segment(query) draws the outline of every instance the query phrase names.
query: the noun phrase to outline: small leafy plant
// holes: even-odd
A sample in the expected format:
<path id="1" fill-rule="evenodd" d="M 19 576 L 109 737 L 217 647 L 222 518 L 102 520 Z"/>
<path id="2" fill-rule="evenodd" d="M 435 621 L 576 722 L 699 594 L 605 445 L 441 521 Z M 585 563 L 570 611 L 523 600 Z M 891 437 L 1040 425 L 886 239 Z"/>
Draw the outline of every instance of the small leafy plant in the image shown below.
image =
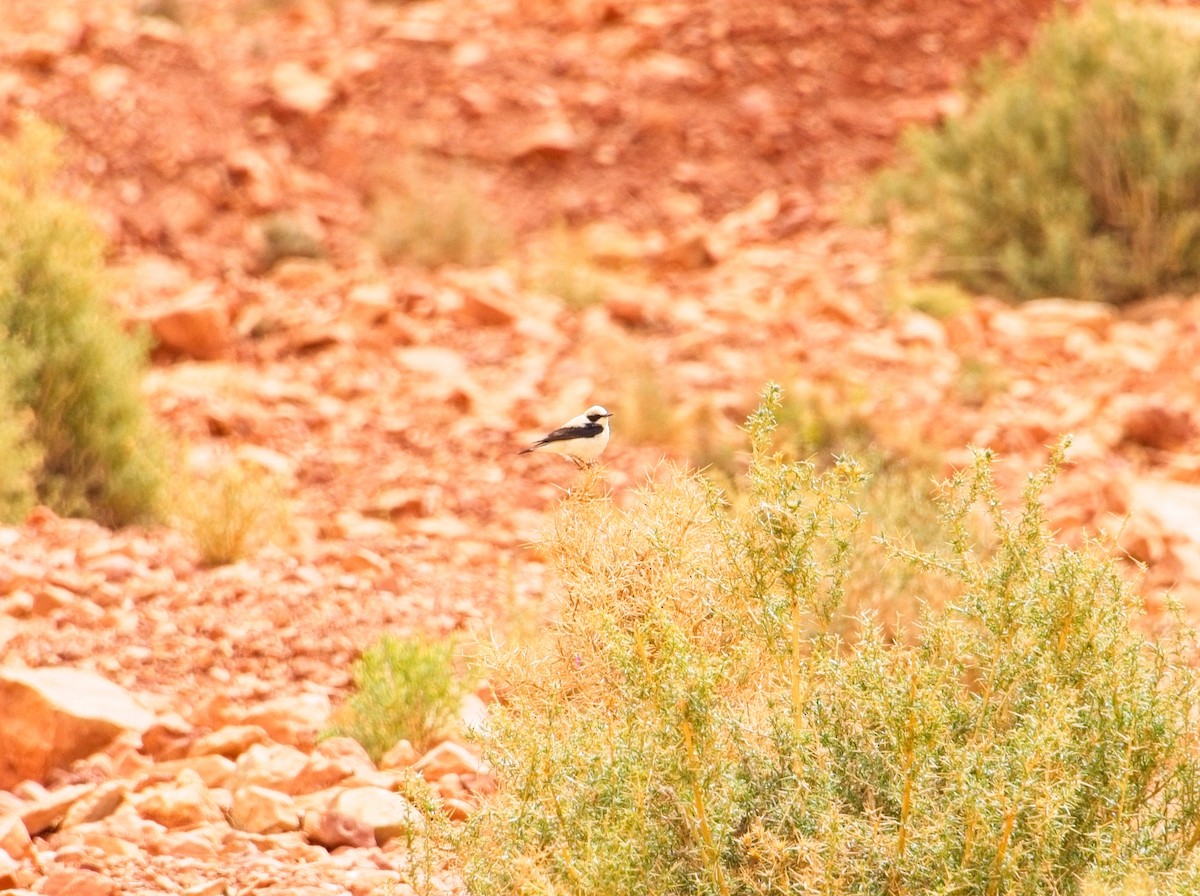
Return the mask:
<path id="1" fill-rule="evenodd" d="M 948 484 L 940 504 L 944 543 L 938 551 L 894 543 L 891 558 L 931 574 L 917 584 L 932 598 L 907 631 L 886 633 L 868 611 L 849 642 L 842 634 L 863 517 L 858 498 L 869 485 L 860 465 L 846 457 L 826 466 L 787 460 L 773 448 L 777 388 L 749 421 L 753 457 L 737 502 L 730 503 L 708 482 L 691 472 L 662 477 L 630 503 L 582 491 L 568 494 L 543 547 L 557 568 L 563 602 L 547 648 L 517 649 L 497 660 L 506 700 L 491 722 L 490 756 L 503 788 L 461 837 L 469 889 L 475 894 L 971 894 L 1076 894 L 1115 882 L 1135 893 L 1140 874 L 1175 893 L 1198 881 L 1189 860 L 1200 837 L 1200 685 L 1182 632 L 1151 642 L 1132 625 L 1138 611 L 1123 578 L 1105 556 L 1056 544 L 1045 526 L 1040 498 L 1060 458 L 1029 480 L 1018 509 L 1005 510 L 994 486 L 986 453 Z M 973 518 L 983 512 L 989 532 L 981 546 Z"/>
<path id="2" fill-rule="evenodd" d="M 377 761 L 401 739 L 407 739 L 420 750 L 430 746 L 446 732 L 458 709 L 462 688 L 454 673 L 453 646 L 450 642 L 426 642 L 385 635 L 364 652 L 353 668 L 354 692 L 340 709 L 327 736 L 349 736 L 361 743 L 373 760 Z"/>

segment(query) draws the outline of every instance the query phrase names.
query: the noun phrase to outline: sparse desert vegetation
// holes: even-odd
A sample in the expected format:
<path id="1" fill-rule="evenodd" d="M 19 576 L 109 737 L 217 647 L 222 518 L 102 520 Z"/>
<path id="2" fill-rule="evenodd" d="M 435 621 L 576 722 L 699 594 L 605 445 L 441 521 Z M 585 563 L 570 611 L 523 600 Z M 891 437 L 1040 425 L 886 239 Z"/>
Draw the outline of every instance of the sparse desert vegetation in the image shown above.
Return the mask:
<path id="1" fill-rule="evenodd" d="M 0 34 L 0 834 L 0 890 L 22 893 L 328 893 L 340 896 L 711 894 L 1182 896 L 1200 888 L 1196 620 L 1200 618 L 1200 320 L 1196 298 L 1196 17 L 1190 9 L 1096 4 L 746 0 L 742 4 L 406 2 L 15 3 Z M 582 471 L 548 454 L 517 455 L 533 436 L 597 402 L 616 412 L 602 466 Z"/>

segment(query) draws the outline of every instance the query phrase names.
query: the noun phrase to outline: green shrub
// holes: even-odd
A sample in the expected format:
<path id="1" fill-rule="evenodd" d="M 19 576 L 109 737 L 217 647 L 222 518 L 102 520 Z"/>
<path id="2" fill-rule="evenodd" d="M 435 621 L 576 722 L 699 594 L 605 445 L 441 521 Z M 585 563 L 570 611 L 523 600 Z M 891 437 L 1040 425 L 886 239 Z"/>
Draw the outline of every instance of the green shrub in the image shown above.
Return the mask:
<path id="1" fill-rule="evenodd" d="M 838 635 L 862 516 L 856 502 L 865 478 L 856 463 L 843 459 L 825 470 L 770 453 L 777 389 L 749 422 L 754 450 L 741 501 L 733 507 L 694 473 L 665 478 L 628 503 L 574 491 L 565 499 L 545 547 L 561 578 L 562 604 L 548 651 L 517 650 L 503 658 L 495 679 L 507 698 L 492 720 L 489 757 L 498 769 L 502 791 L 471 823 L 461 840 L 469 889 L 475 894 L 1025 894 L 1079 894 L 1083 881 L 1102 882 L 1141 872 L 1172 883 L 1200 836 L 1200 756 L 1196 720 L 1200 687 L 1180 636 L 1151 643 L 1130 626 L 1135 603 L 1109 560 L 1054 544 L 1043 521 L 1040 496 L 1055 467 L 1031 478 L 1018 511 L 1005 512 L 996 496 L 986 455 L 949 485 L 942 509 L 947 542 L 940 553 L 896 551 L 940 577 L 946 608 L 925 613 L 911 637 L 886 638 L 868 618 L 852 648 Z M 992 531 L 987 551 L 974 544 L 972 518 L 982 507 Z"/>
<path id="2" fill-rule="evenodd" d="M 340 709 L 327 736 L 350 736 L 360 743 L 376 762 L 401 739 L 407 739 L 419 749 L 424 749 L 445 733 L 457 711 L 462 691 L 453 670 L 453 645 L 447 642 L 429 643 L 384 635 L 376 644 L 366 650 L 353 667 L 354 692 Z"/>
<path id="3" fill-rule="evenodd" d="M 9 380 L 5 385 L 18 416 L 27 408 L 33 413 L 26 432 L 41 462 L 28 469 L 36 483 L 36 498 L 63 515 L 85 515 L 118 526 L 154 513 L 160 486 L 159 443 L 138 388 L 146 357 L 146 340 L 129 336 L 107 301 L 102 239 L 84 210 L 55 194 L 50 183 L 56 168 L 56 136 L 47 125 L 27 122 L 16 139 L 0 151 L 0 352 Z M 20 477 L 6 478 L 5 490 L 20 490 Z M 27 463 L 35 456 L 31 450 L 24 455 Z"/>
<path id="4" fill-rule="evenodd" d="M 1110 7 L 1089 7 L 1077 16 L 1061 15 L 1042 30 L 1023 61 L 1008 71 L 994 64 L 984 71 L 966 112 L 937 128 L 913 131 L 906 141 L 907 161 L 881 180 L 880 198 L 894 201 L 895 221 L 918 253 L 932 249 L 938 274 L 971 288 L 1018 299 L 1056 295 L 1121 303 L 1167 290 L 1194 291 L 1200 283 L 1200 106 L 1195 97 L 1200 74 L 1200 43 L 1129 5 L 1119 14 Z"/>

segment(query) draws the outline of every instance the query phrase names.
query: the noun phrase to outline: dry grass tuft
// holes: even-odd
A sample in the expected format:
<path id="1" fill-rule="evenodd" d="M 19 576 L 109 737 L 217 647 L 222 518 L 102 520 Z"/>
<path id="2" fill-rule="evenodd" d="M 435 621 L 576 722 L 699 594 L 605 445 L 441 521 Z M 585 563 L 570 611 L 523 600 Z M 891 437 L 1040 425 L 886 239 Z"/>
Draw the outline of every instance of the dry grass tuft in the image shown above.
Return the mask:
<path id="1" fill-rule="evenodd" d="M 276 537 L 286 525 L 286 496 L 281 480 L 277 475 L 255 463 L 238 459 L 211 468 L 192 471 L 182 484 L 173 509 L 175 526 L 189 536 L 198 551 L 204 566 L 221 566 L 243 559 Z"/>
<path id="2" fill-rule="evenodd" d="M 448 265 L 481 266 L 497 262 L 510 250 L 513 238 L 500 212 L 482 193 L 476 177 L 464 167 L 413 156 L 380 184 L 372 205 L 373 218 L 372 235 L 381 257 L 388 262 L 406 262 L 428 267 Z"/>

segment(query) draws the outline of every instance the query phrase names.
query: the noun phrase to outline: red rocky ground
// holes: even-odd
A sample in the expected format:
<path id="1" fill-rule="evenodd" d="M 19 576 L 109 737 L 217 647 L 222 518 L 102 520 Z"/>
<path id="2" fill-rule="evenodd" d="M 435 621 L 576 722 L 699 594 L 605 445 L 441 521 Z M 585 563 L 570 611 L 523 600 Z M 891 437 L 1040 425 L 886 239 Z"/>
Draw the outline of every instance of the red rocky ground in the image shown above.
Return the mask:
<path id="1" fill-rule="evenodd" d="M 286 482 L 286 524 L 278 542 L 229 567 L 203 568 L 185 537 L 166 528 L 114 532 L 40 511 L 24 525 L 0 531 L 0 645 L 6 666 L 68 666 L 101 673 L 176 722 L 185 739 L 245 721 L 268 699 L 338 700 L 356 654 L 382 632 L 482 631 L 539 607 L 547 592 L 543 565 L 527 547 L 573 474 L 554 458 L 514 456 L 524 441 L 596 400 L 617 409 L 608 463 L 618 496 L 678 449 L 632 427 L 638 385 L 650 376 L 680 420 L 707 409 L 718 432 L 730 436 L 768 377 L 811 388 L 873 422 L 880 442 L 938 448 L 954 463 L 969 443 L 997 448 L 1011 476 L 1039 463 L 1060 433 L 1073 432 L 1076 447 L 1050 508 L 1065 537 L 1105 526 L 1149 569 L 1148 600 L 1170 584 L 1191 599 L 1200 585 L 1200 313 L 1187 298 L 1157 298 L 1125 311 L 1051 300 L 1014 309 L 987 298 L 944 320 L 897 309 L 886 236 L 844 224 L 843 201 L 894 151 L 901 128 L 955 108 L 955 83 L 984 52 L 1018 53 L 1053 2 L 603 2 L 254 3 L 158 4 L 183 11 L 183 24 L 130 12 L 129 3 L 10 1 L 0 43 L 0 122 L 32 110 L 64 130 L 65 187 L 91 207 L 111 239 L 120 306 L 131 320 L 183 321 L 147 379 L 147 393 L 166 426 L 196 450 L 265 464 Z M 524 289 L 507 268 L 431 271 L 382 263 L 368 236 L 371 205 L 411 154 L 468 168 L 511 221 L 521 244 L 548 226 L 605 223 L 640 276 L 583 312 Z M 216 818 L 188 833 L 109 832 L 131 849 L 45 832 L 12 881 L 45 892 L 79 892 L 81 868 L 100 892 L 267 892 L 375 892 L 397 864 L 388 849 L 346 846 L 339 860 L 300 838 L 264 846 Z M 330 248 L 327 261 L 287 261 L 264 273 L 262 220 L 281 213 L 305 224 Z M 141 766 L 127 755 L 105 774 L 135 780 Z M 382 872 L 350 887 L 346 867 Z"/>

